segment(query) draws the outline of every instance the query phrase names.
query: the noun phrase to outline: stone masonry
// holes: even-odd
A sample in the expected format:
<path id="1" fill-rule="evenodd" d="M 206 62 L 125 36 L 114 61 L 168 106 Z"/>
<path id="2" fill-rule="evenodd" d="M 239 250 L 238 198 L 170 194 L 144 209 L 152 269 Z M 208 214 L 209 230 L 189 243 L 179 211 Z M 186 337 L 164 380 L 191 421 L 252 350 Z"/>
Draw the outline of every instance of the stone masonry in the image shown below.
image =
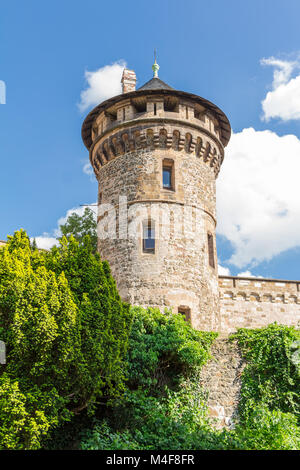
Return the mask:
<path id="1" fill-rule="evenodd" d="M 258 278 L 237 278 L 235 277 L 219 276 L 220 302 L 220 321 L 219 330 L 228 333 L 234 332 L 238 328 L 259 328 L 275 322 L 291 326 L 299 326 L 300 322 L 300 281 L 289 281 Z"/>
<path id="2" fill-rule="evenodd" d="M 224 157 L 224 147 L 230 138 L 230 125 L 224 113 L 211 103 L 197 96 L 175 90 L 156 77 L 138 90 L 126 92 L 101 104 L 88 115 L 83 125 L 82 133 L 84 141 L 90 152 L 90 160 L 99 183 L 98 248 L 102 258 L 108 260 L 122 298 L 132 304 L 159 307 L 162 311 L 166 308 L 184 312 L 196 329 L 216 330 L 220 322 L 216 243 L 215 238 L 216 216 L 216 192 L 215 181 Z M 143 226 L 148 221 L 155 229 L 155 250 L 151 253 L 145 252 L 143 245 Z M 172 170 L 172 187 L 166 188 L 163 184 L 163 171 L 166 165 Z M 124 70 L 122 81 L 124 92 L 124 81 L 133 76 Z"/>
<path id="3" fill-rule="evenodd" d="M 241 354 L 236 342 L 230 342 L 227 337 L 221 336 L 213 343 L 211 350 L 213 358 L 203 367 L 201 374 L 201 384 L 203 388 L 208 394 L 208 408 L 210 416 L 214 421 L 217 428 L 225 426 L 230 427 L 234 424 L 234 420 L 237 416 L 241 385 L 241 375 L 244 367 L 244 363 L 242 359 Z"/>

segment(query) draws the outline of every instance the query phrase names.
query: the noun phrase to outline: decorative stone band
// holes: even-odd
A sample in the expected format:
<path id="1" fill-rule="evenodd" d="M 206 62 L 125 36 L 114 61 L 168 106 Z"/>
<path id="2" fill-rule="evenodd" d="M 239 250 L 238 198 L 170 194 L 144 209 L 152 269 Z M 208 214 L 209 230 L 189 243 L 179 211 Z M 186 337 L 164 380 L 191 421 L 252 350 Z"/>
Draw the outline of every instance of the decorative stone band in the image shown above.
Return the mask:
<path id="1" fill-rule="evenodd" d="M 194 129 L 186 128 L 180 125 L 174 126 L 164 121 L 157 125 L 151 123 L 135 126 L 128 128 L 116 129 L 108 134 L 106 133 L 99 137 L 94 143 L 90 151 L 90 157 L 91 163 L 97 176 L 101 167 L 120 155 L 142 150 L 167 149 L 171 148 L 175 151 L 183 151 L 187 153 L 192 154 L 201 159 L 213 168 L 216 177 L 217 177 L 224 158 L 224 150 L 222 144 L 211 134 L 205 130 Z"/>
<path id="2" fill-rule="evenodd" d="M 202 206 L 198 205 L 188 205 L 181 201 L 176 201 L 160 199 L 135 199 L 137 200 L 128 201 L 127 204 L 128 207 L 135 204 L 161 204 L 176 205 L 193 208 L 201 211 L 208 215 L 212 220 L 216 228 L 217 223 L 216 219 L 212 213 L 206 208 Z M 119 204 L 112 206 L 109 210 L 105 210 L 105 214 L 102 215 L 97 217 L 97 223 L 101 220 L 102 220 L 104 216 L 118 209 L 119 208 Z"/>

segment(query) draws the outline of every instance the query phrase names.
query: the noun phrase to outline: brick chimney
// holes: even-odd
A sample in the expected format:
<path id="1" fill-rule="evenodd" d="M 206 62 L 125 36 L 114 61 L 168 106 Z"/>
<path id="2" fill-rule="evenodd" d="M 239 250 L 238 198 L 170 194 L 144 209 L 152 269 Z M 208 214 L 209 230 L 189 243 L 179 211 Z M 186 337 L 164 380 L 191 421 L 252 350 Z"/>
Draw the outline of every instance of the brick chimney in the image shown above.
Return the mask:
<path id="1" fill-rule="evenodd" d="M 121 78 L 122 89 L 122 93 L 126 93 L 130 92 L 135 91 L 136 87 L 136 75 L 134 71 L 133 70 L 129 70 L 125 68 L 123 71 L 122 80 Z"/>

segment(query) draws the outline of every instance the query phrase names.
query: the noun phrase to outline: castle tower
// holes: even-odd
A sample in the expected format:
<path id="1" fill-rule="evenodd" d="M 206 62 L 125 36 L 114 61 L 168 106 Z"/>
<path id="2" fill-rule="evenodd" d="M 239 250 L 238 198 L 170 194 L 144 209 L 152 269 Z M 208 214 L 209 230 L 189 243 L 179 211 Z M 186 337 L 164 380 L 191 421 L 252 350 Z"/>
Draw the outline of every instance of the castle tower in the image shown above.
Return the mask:
<path id="1" fill-rule="evenodd" d="M 196 329 L 219 329 L 219 295 L 215 233 L 216 225 L 216 181 L 224 156 L 224 148 L 229 141 L 231 130 L 228 119 L 220 109 L 210 102 L 196 95 L 176 90 L 158 78 L 158 65 L 155 60 L 153 78 L 135 91 L 136 77 L 133 71 L 124 69 L 122 80 L 122 94 L 109 99 L 99 105 L 90 112 L 83 123 L 82 138 L 89 151 L 91 163 L 99 183 L 98 246 L 102 258 L 108 260 L 122 298 L 134 305 L 157 306 L 162 310 L 167 307 L 184 314 Z"/>

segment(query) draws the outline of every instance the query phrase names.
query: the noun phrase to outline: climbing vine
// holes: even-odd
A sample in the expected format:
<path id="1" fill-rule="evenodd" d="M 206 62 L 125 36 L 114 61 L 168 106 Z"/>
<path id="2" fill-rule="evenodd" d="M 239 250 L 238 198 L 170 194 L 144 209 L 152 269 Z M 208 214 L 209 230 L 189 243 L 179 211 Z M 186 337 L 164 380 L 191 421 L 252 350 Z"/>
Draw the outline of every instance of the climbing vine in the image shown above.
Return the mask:
<path id="1" fill-rule="evenodd" d="M 267 327 L 253 330 L 247 329 L 241 329 L 231 337 L 237 339 L 243 355 L 247 363 L 242 376 L 242 385 L 240 405 L 240 415 L 242 419 L 246 417 L 254 403 L 262 402 L 266 404 L 270 410 L 274 410 L 279 409 L 284 412 L 291 412 L 300 418 L 300 364 L 298 358 L 298 352 L 297 345 L 300 339 L 300 331 L 293 327 L 289 327 L 275 324 L 272 324 Z"/>

